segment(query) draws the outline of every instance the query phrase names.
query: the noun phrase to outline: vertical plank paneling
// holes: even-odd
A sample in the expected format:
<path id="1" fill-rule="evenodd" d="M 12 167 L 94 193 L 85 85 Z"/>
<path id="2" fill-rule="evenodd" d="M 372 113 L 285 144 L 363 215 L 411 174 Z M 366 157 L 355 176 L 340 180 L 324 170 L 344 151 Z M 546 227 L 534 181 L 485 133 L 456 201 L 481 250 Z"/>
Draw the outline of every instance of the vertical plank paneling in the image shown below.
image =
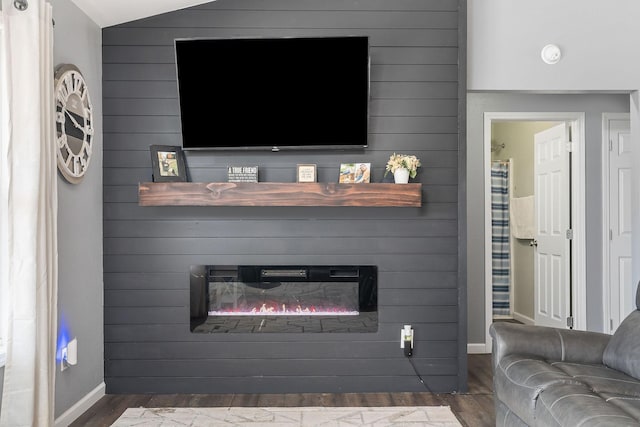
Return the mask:
<path id="1" fill-rule="evenodd" d="M 418 391 L 424 390 L 399 347 L 399 332 L 403 324 L 412 324 L 416 332 L 414 357 L 418 369 L 435 391 L 459 390 L 464 357 L 460 351 L 461 286 L 458 276 L 458 233 L 459 113 L 465 109 L 460 89 L 459 4 L 458 0 L 332 0 L 320 2 L 281 0 L 219 0 L 209 4 L 103 29 L 104 159 L 105 380 L 108 393 L 242 393 Z M 416 154 L 424 165 L 415 182 L 422 182 L 425 196 L 422 208 L 276 207 L 139 207 L 136 194 L 138 183 L 151 180 L 149 144 L 180 145 L 179 118 L 173 49 L 173 38 L 208 37 L 340 36 L 357 34 L 370 36 L 372 85 L 369 148 L 355 152 L 187 152 L 187 163 L 193 181 L 224 181 L 227 164 L 259 164 L 261 181 L 294 182 L 296 163 L 316 163 L 321 182 L 336 182 L 340 163 L 363 161 L 372 163 L 372 182 L 384 182 L 384 166 L 391 152 Z M 190 334 L 189 329 L 189 267 L 190 263 L 231 264 L 369 264 L 379 266 L 379 328 L 375 334 Z"/>

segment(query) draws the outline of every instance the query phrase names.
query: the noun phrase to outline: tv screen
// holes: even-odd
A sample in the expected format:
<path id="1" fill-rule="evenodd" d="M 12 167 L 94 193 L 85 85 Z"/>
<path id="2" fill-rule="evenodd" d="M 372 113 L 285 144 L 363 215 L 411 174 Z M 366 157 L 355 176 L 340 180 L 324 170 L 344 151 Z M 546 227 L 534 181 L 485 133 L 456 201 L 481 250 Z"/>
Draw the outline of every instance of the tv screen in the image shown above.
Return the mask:
<path id="1" fill-rule="evenodd" d="M 367 37 L 319 37 L 315 38 L 204 39 L 179 39 L 175 41 L 176 60 L 183 144 L 183 149 L 282 149 L 298 147 L 326 148 L 331 147 L 367 147 L 369 94 L 369 46 Z"/>

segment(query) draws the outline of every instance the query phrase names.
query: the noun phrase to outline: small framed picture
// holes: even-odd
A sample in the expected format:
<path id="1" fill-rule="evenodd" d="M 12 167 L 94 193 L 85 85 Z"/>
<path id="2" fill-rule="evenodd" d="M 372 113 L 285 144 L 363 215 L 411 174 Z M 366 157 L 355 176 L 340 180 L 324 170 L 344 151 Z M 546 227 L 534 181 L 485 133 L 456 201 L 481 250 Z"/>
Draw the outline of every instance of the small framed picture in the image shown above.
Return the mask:
<path id="1" fill-rule="evenodd" d="M 317 182 L 317 169 L 316 164 L 297 164 L 297 182 L 302 183 Z"/>
<path id="2" fill-rule="evenodd" d="M 187 177 L 185 165 L 184 154 L 180 146 L 151 145 L 150 150 L 152 163 L 153 177 L 153 182 L 187 182 Z"/>
<path id="3" fill-rule="evenodd" d="M 370 173 L 371 163 L 357 163 L 355 171 L 355 183 L 370 183 Z"/>
<path id="4" fill-rule="evenodd" d="M 345 163 L 340 165 L 340 170 L 339 183 L 370 183 L 370 171 L 371 163 Z"/>
<path id="5" fill-rule="evenodd" d="M 355 163 L 343 163 L 340 167 L 339 183 L 355 183 L 355 167 L 356 167 Z"/>

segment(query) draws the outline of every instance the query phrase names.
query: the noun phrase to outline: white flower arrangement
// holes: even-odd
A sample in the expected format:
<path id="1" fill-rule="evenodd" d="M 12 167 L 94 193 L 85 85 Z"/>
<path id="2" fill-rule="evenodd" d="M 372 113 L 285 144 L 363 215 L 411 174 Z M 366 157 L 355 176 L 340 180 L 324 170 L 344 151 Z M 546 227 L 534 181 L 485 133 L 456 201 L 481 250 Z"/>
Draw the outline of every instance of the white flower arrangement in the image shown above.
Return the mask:
<path id="1" fill-rule="evenodd" d="M 393 153 L 390 157 L 386 165 L 385 177 L 389 172 L 394 173 L 398 169 L 404 168 L 408 170 L 411 178 L 415 178 L 417 173 L 417 168 L 421 166 L 420 160 L 414 155 L 406 155 Z"/>

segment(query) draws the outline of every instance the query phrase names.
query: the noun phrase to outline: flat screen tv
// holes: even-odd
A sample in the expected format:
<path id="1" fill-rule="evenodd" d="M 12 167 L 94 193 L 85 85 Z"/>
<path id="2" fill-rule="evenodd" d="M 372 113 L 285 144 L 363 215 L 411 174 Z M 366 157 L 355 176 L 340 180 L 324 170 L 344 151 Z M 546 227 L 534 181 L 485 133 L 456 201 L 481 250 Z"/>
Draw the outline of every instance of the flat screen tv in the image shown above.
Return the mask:
<path id="1" fill-rule="evenodd" d="M 275 150 L 293 148 L 350 148 L 367 147 L 369 106 L 369 48 L 368 37 L 347 37 L 196 39 L 176 39 L 175 46 L 183 146 L 185 150 L 208 149 L 266 149 Z"/>

